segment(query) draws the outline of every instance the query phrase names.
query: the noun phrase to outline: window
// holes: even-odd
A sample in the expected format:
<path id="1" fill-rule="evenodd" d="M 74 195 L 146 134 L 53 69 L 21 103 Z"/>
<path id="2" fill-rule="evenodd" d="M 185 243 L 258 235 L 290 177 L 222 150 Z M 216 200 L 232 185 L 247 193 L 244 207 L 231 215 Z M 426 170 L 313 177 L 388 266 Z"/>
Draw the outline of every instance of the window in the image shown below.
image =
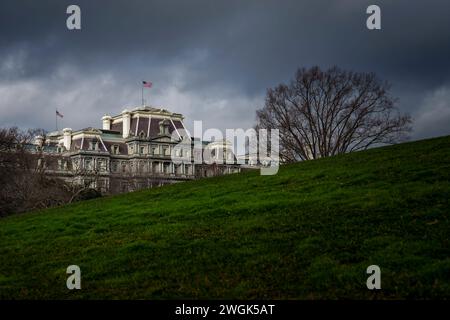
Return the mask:
<path id="1" fill-rule="evenodd" d="M 95 141 L 90 141 L 89 144 L 89 150 L 97 150 L 99 149 L 99 145 L 98 141 L 94 140 Z"/>
<path id="2" fill-rule="evenodd" d="M 80 169 L 80 165 L 79 165 L 80 163 L 78 159 L 74 159 L 72 163 L 73 163 L 73 166 L 72 167 L 76 170 Z"/>
<path id="3" fill-rule="evenodd" d="M 194 151 L 194 157 L 195 161 L 200 163 L 200 161 L 201 163 L 203 159 L 202 158 L 202 152 L 200 151 Z"/>
<path id="4" fill-rule="evenodd" d="M 166 163 L 164 163 L 164 172 L 165 174 L 169 174 L 170 172 L 170 164 Z"/>
<path id="5" fill-rule="evenodd" d="M 85 169 L 88 170 L 92 170 L 92 160 L 90 159 L 85 159 Z"/>
<path id="6" fill-rule="evenodd" d="M 113 145 L 112 148 L 112 153 L 115 154 L 119 154 L 119 146 L 117 145 Z"/>
<path id="7" fill-rule="evenodd" d="M 144 154 L 145 152 L 145 148 L 146 147 L 142 146 L 140 148 L 140 154 Z"/>
<path id="8" fill-rule="evenodd" d="M 168 135 L 170 134 L 169 129 L 169 120 L 166 119 L 160 122 L 159 123 L 160 135 Z"/>
<path id="9" fill-rule="evenodd" d="M 105 159 L 98 159 L 97 162 L 97 166 L 99 170 L 104 172 L 105 170 L 106 172 L 107 163 Z"/>

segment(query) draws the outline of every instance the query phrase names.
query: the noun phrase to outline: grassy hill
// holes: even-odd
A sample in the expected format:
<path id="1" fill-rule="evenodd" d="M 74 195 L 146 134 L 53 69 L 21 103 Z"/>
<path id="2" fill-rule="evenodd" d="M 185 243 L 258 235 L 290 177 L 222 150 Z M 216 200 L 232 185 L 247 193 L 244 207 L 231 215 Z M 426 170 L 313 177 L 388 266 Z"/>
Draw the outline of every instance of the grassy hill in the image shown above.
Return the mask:
<path id="1" fill-rule="evenodd" d="M 450 195 L 450 136 L 284 166 L 276 176 L 261 176 L 256 172 L 213 178 L 84 202 L 0 220 L 0 298 L 36 299 L 119 298 L 159 299 L 168 298 L 288 298 L 292 299 L 347 298 L 370 299 L 415 298 L 450 298 L 450 241 L 449 203 Z M 381 267 L 382 291 L 372 292 L 366 288 L 366 268 L 373 263 Z M 82 274 L 82 290 L 69 291 L 66 287 L 66 267 L 73 264 L 80 265 Z"/>

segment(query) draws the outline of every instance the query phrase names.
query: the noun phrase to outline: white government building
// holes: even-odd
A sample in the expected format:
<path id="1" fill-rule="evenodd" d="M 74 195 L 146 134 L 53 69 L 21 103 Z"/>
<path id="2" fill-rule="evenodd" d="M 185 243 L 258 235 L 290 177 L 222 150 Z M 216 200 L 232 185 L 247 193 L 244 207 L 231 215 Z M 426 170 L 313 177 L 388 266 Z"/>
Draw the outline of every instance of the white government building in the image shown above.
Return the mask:
<path id="1" fill-rule="evenodd" d="M 172 150 L 187 132 L 183 123 L 184 117 L 178 113 L 173 113 L 162 108 L 156 108 L 148 106 L 141 106 L 131 110 L 125 109 L 119 115 L 113 116 L 106 115 L 102 117 L 103 129 L 87 128 L 75 131 L 69 128 L 36 137 L 34 143 L 36 150 L 47 157 L 42 157 L 41 162 L 45 159 L 48 174 L 60 177 L 66 180 L 82 184 L 89 184 L 105 193 L 118 193 L 210 176 L 240 172 L 241 168 L 237 163 L 230 144 L 226 141 L 202 142 L 203 148 L 213 148 L 212 156 L 232 160 L 232 164 L 223 162 L 209 164 L 193 161 L 202 154 L 196 154 L 194 147 L 194 140 L 189 136 L 184 138 L 191 142 L 188 150 L 184 151 L 182 163 L 174 163 L 171 158 Z M 178 138 L 178 142 L 171 138 L 173 134 Z M 48 161 L 50 157 L 53 161 Z"/>

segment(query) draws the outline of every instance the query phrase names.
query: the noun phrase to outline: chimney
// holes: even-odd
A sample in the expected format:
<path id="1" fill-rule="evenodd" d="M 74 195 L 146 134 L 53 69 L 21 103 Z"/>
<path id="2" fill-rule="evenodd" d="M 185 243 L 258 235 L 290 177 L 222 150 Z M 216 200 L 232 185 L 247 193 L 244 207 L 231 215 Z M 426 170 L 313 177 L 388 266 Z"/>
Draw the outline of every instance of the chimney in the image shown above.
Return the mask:
<path id="1" fill-rule="evenodd" d="M 122 126 L 123 124 L 122 132 L 123 138 L 127 138 L 129 137 L 131 121 L 131 116 L 130 111 L 129 111 L 126 109 L 122 111 Z"/>
<path id="2" fill-rule="evenodd" d="M 72 136 L 71 138 L 72 133 L 72 129 L 70 128 L 66 128 L 64 129 L 63 130 L 63 144 L 66 149 L 66 150 L 70 150 L 71 146 L 71 144 Z"/>
<path id="3" fill-rule="evenodd" d="M 103 130 L 111 130 L 111 123 L 112 117 L 108 115 L 104 115 L 102 118 L 103 126 Z"/>

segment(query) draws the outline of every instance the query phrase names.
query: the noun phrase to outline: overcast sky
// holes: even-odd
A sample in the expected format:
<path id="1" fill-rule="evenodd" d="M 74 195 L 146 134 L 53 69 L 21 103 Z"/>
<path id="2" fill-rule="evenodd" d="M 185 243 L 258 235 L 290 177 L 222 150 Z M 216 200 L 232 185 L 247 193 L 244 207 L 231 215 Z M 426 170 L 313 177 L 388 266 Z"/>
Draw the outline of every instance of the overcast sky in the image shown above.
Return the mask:
<path id="1" fill-rule="evenodd" d="M 450 134 L 450 0 L 411 1 L 319 0 L 279 0 L 275 1 L 255 0 L 203 0 L 126 1 L 2 0 L 0 4 L 0 126 L 38 127 L 53 130 L 55 126 L 55 108 L 64 114 L 59 127 L 83 128 L 89 126 L 101 127 L 101 115 L 117 114 L 126 107 L 130 108 L 141 104 L 141 80 L 153 81 L 153 87 L 145 90 L 148 104 L 184 114 L 189 129 L 194 120 L 204 120 L 204 128 L 249 128 L 255 124 L 255 110 L 263 106 L 266 89 L 290 80 L 297 68 L 318 65 L 324 69 L 334 65 L 354 71 L 372 71 L 392 84 L 392 93 L 399 98 L 398 106 L 404 112 L 410 113 L 414 119 L 413 139 Z M 378 4 L 382 11 L 382 30 L 372 32 L 366 28 L 366 8 L 371 4 Z M 81 7 L 82 31 L 69 31 L 66 27 L 66 7 L 74 3 Z"/>

